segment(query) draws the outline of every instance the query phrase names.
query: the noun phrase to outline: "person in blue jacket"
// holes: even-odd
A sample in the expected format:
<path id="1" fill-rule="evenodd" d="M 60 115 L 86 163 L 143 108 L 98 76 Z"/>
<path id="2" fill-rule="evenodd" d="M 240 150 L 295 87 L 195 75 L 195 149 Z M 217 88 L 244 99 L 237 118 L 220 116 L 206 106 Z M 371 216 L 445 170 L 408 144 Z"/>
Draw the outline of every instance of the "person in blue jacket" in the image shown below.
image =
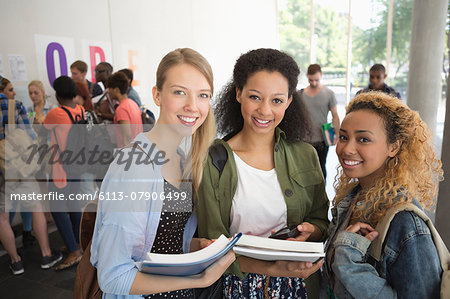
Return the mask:
<path id="1" fill-rule="evenodd" d="M 392 96 L 379 92 L 361 93 L 352 100 L 347 108 L 346 116 L 341 125 L 336 150 L 341 165 L 339 178 L 336 183 L 336 195 L 332 212 L 333 217 L 326 249 L 326 258 L 324 263 L 323 298 L 439 298 L 442 270 L 436 248 L 428 227 L 422 219 L 413 212 L 407 211 L 398 212 L 391 222 L 384 243 L 379 263 L 370 253 L 372 241 L 379 236 L 374 228 L 390 207 L 409 202 L 421 208 L 433 205 L 438 182 L 442 177 L 441 163 L 432 149 L 432 134 L 418 114 Z"/>
<path id="2" fill-rule="evenodd" d="M 160 107 L 160 115 L 152 131 L 139 134 L 130 145 L 120 150 L 110 167 L 101 186 L 96 221 L 91 249 L 91 262 L 97 269 L 98 282 L 105 298 L 145 298 L 194 298 L 193 288 L 207 287 L 216 281 L 234 260 L 234 253 L 231 252 L 198 275 L 181 277 L 156 275 L 139 272 L 135 263 L 145 259 L 147 252 L 167 254 L 180 254 L 202 248 L 200 239 L 193 238 L 197 222 L 193 199 L 198 188 L 209 147 L 215 135 L 215 123 L 210 103 L 213 92 L 213 79 L 212 70 L 206 59 L 197 52 L 188 48 L 173 50 L 163 58 L 158 67 L 156 85 L 153 89 L 153 97 L 156 105 Z M 186 144 L 191 144 L 191 151 L 186 151 L 181 148 Z"/>

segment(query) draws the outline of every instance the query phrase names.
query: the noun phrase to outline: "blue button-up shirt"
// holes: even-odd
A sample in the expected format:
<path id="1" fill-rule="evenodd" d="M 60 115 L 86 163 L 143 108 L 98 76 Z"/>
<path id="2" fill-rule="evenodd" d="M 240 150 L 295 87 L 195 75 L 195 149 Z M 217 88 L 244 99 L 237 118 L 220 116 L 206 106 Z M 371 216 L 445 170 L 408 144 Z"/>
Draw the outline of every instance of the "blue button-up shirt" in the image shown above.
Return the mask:
<path id="1" fill-rule="evenodd" d="M 20 101 L 15 101 L 15 124 L 20 128 L 25 130 L 28 134 L 28 135 L 34 139 L 36 138 L 36 135 L 30 124 L 25 107 L 23 105 Z M 0 132 L 0 140 L 3 140 L 5 137 L 5 129 L 8 122 L 8 100 L 5 95 L 0 93 L 0 117 L 2 125 L 2 129 Z"/>

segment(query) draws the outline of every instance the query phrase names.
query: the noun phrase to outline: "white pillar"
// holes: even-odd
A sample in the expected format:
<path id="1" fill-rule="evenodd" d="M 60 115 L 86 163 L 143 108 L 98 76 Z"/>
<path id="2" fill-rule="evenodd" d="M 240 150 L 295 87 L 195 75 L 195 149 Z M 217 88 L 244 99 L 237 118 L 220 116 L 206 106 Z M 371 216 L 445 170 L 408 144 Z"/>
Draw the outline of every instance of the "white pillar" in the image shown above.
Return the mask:
<path id="1" fill-rule="evenodd" d="M 449 219 L 450 211 L 450 202 L 449 198 L 450 190 L 450 78 L 448 78 L 447 83 L 446 115 L 445 117 L 444 130 L 441 159 L 442 159 L 445 180 L 440 183 L 435 219 L 435 225 L 448 248 L 450 248 L 450 223 Z M 448 45 L 450 48 L 450 40 L 448 40 Z"/>
<path id="2" fill-rule="evenodd" d="M 314 0 L 310 0 L 310 40 L 309 59 L 309 64 L 312 64 L 316 62 L 315 54 L 315 48 L 316 44 L 314 41 Z"/>
<path id="3" fill-rule="evenodd" d="M 393 1 L 395 0 L 390 0 L 389 3 L 388 18 L 387 33 L 386 52 L 386 73 L 389 74 L 390 62 L 391 58 L 392 46 L 392 32 L 393 12 Z"/>
<path id="4" fill-rule="evenodd" d="M 436 130 L 436 117 L 438 105 L 441 97 L 441 77 L 444 48 L 446 19 L 448 11 L 448 0 L 435 0 L 431 1 L 423 0 L 414 0 L 413 6 L 410 59 L 410 65 L 408 79 L 408 98 L 407 103 L 413 109 L 418 111 L 421 117 L 428 125 L 434 133 Z M 436 226 L 447 246 L 450 246 L 450 223 L 448 220 L 450 208 L 450 203 L 448 199 L 450 191 L 450 119 L 449 115 L 450 111 L 450 102 L 448 92 L 447 95 L 447 111 L 445 121 L 445 127 L 442 151 L 443 168 L 445 172 L 446 180 L 440 184 L 435 221 Z"/>
<path id="5" fill-rule="evenodd" d="M 352 10 L 351 9 L 351 4 L 352 0 L 348 0 L 348 21 L 347 42 L 347 57 L 346 78 L 346 94 L 345 103 L 348 104 L 350 100 L 351 88 L 350 89 L 351 77 L 351 68 L 352 46 L 352 34 L 351 27 L 352 29 L 351 14 Z"/>
<path id="6" fill-rule="evenodd" d="M 438 200 L 437 204 L 435 220 L 436 227 L 445 243 L 450 249 L 450 223 L 449 219 L 450 211 L 450 202 L 449 198 L 450 190 L 450 76 L 447 79 L 446 108 L 446 112 L 444 126 L 444 130 L 442 146 L 441 159 L 442 160 L 445 180 L 440 183 L 439 188 Z M 450 39 L 447 39 L 448 54 L 450 54 Z"/>
<path id="7" fill-rule="evenodd" d="M 408 106 L 415 110 L 419 111 L 421 117 L 427 124 L 434 133 L 436 130 L 436 119 L 438 104 L 441 97 L 441 76 L 445 34 L 445 27 L 448 8 L 448 0 L 414 0 L 413 4 L 410 53 L 410 59 L 408 79 L 408 98 L 407 100 Z"/>

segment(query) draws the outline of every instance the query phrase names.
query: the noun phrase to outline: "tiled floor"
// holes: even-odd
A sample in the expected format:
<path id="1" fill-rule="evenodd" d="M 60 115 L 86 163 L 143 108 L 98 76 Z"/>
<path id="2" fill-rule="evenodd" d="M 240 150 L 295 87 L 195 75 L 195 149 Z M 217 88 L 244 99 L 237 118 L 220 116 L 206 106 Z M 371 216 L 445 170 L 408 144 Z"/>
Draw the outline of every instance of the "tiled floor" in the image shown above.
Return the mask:
<path id="1" fill-rule="evenodd" d="M 52 269 L 44 270 L 40 269 L 40 251 L 37 242 L 33 247 L 25 249 L 20 247 L 18 250 L 22 257 L 25 271 L 25 273 L 16 276 L 12 274 L 8 266 L 10 262 L 9 256 L 7 254 L 0 256 L 0 298 L 5 299 L 13 299 L 31 298 L 38 299 L 69 298 L 73 298 L 73 287 L 76 270 L 76 266 L 62 271 L 56 271 Z M 57 230 L 49 234 L 51 248 L 59 248 L 64 244 Z M 21 246 L 21 243 L 17 242 L 18 246 Z"/>

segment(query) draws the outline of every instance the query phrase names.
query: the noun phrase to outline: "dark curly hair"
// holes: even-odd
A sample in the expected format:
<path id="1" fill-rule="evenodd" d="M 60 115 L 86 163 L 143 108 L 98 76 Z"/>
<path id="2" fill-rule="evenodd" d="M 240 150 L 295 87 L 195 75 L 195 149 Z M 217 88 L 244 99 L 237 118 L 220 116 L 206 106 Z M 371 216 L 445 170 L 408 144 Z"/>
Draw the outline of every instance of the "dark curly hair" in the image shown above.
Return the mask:
<path id="1" fill-rule="evenodd" d="M 113 74 L 108 78 L 107 83 L 108 88 L 119 88 L 121 94 L 123 95 L 127 93 L 129 87 L 128 78 L 124 73 L 119 71 Z"/>
<path id="2" fill-rule="evenodd" d="M 287 54 L 275 49 L 262 49 L 252 50 L 242 55 L 238 58 L 234 67 L 233 78 L 222 90 L 218 95 L 214 111 L 217 123 L 217 128 L 218 132 L 229 137 L 233 136 L 242 130 L 244 122 L 241 112 L 241 105 L 236 99 L 236 88 L 242 90 L 246 84 L 249 77 L 255 73 L 260 71 L 277 72 L 281 73 L 288 81 L 289 88 L 288 97 L 292 96 L 292 101 L 285 113 L 285 115 L 279 126 L 286 134 L 288 141 L 297 141 L 304 140 L 310 131 L 310 118 L 309 113 L 301 97 L 296 89 L 300 72 L 299 68 L 293 58 Z"/>
<path id="3" fill-rule="evenodd" d="M 56 93 L 57 98 L 59 97 L 60 99 L 67 100 L 72 100 L 75 96 L 76 98 L 76 85 L 74 81 L 70 77 L 66 76 L 61 76 L 57 78 L 56 78 L 54 82 L 53 83 L 53 87 Z"/>

